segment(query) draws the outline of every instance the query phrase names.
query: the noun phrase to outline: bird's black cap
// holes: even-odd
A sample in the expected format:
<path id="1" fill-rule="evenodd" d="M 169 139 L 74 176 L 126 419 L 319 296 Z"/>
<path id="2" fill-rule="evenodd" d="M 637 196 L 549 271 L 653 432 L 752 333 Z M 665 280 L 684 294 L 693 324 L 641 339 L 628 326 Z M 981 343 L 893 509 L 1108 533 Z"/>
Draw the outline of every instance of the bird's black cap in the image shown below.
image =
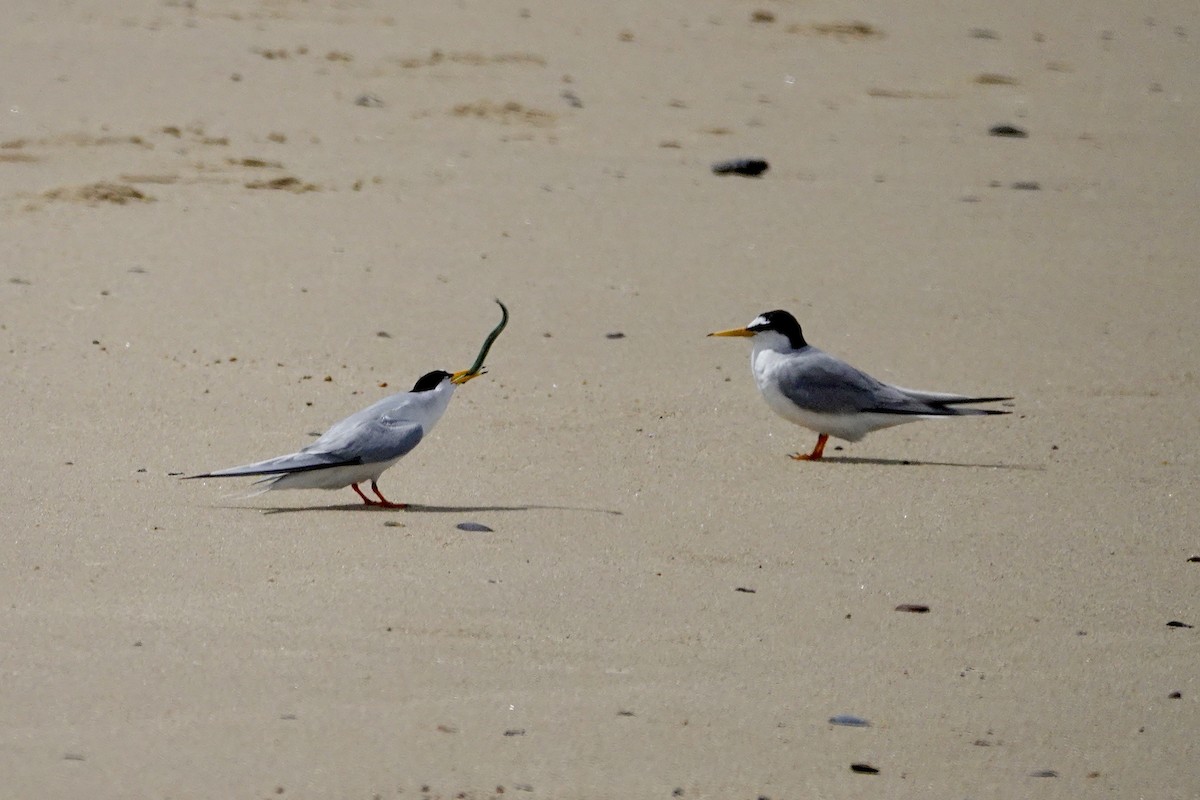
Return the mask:
<path id="1" fill-rule="evenodd" d="M 787 337 L 793 349 L 800 349 L 807 346 L 800 324 L 790 313 L 784 310 L 772 310 L 759 315 L 746 329 L 757 332 L 772 330 Z"/>
<path id="2" fill-rule="evenodd" d="M 424 392 L 434 390 L 445 380 L 451 377 L 450 373 L 440 370 L 434 370 L 420 377 L 413 387 L 412 392 Z"/>

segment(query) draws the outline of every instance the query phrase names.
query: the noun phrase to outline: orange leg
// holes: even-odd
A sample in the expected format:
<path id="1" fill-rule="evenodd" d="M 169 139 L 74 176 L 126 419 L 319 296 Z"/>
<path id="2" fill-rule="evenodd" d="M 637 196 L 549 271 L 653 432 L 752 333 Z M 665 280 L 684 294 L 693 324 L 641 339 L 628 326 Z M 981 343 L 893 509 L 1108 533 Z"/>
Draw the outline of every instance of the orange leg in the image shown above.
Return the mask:
<path id="1" fill-rule="evenodd" d="M 366 505 L 379 505 L 379 503 L 368 498 L 359 487 L 357 483 L 352 483 L 351 487 L 360 497 Z"/>
<path id="2" fill-rule="evenodd" d="M 387 508 L 392 508 L 403 509 L 408 507 L 408 504 L 404 503 L 394 503 L 386 499 L 380 492 L 376 482 L 373 480 L 371 483 L 371 489 L 381 502 L 377 504 Z"/>
<path id="3" fill-rule="evenodd" d="M 829 437 L 827 434 L 820 434 L 812 453 L 806 454 L 797 453 L 789 455 L 793 460 L 814 461 L 822 459 L 823 455 L 823 451 Z"/>

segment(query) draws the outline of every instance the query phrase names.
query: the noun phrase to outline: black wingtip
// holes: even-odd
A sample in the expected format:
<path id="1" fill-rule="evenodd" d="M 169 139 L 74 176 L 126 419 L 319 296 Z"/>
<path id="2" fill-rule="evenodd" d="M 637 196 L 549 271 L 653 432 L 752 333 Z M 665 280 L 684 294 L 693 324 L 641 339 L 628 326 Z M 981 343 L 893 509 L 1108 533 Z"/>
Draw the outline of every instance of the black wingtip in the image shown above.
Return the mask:
<path id="1" fill-rule="evenodd" d="M 1002 402 L 1014 400 L 1014 397 L 969 397 L 971 398 L 954 399 L 931 401 L 930 405 L 941 406 L 968 405 L 983 403 Z M 992 413 L 1010 413 L 1008 412 L 989 412 Z"/>

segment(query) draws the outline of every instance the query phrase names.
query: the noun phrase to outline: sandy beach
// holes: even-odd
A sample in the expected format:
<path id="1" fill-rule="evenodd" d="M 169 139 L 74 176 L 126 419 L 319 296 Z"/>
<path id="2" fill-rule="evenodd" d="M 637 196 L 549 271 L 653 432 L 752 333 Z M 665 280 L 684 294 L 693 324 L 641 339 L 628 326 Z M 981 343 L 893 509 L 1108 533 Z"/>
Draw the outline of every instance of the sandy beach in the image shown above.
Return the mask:
<path id="1" fill-rule="evenodd" d="M 0 540 L 0 798 L 918 798 L 1200 798 L 1200 280 L 1199 7 L 1187 2 L 1065 4 L 753 2 L 338 2 L 287 0 L 16 0 L 7 4 L 0 156 L 5 254 L 0 296 L 8 450 L 0 487 L 7 533 Z M 794 312 L 810 341 L 890 383 L 980 395 L 1012 395 L 1011 415 L 912 424 L 829 446 L 824 463 L 792 462 L 816 437 L 773 414 L 753 386 L 746 341 L 704 338 L 776 307 Z M 364 507 L 350 489 L 246 495 L 250 482 L 179 478 L 294 451 L 334 422 L 438 369 L 466 369 L 497 317 L 497 296 L 513 311 L 481 378 L 459 389 L 438 428 L 379 482 L 407 511 Z M 714 161 L 765 158 L 761 177 L 713 174 Z"/>

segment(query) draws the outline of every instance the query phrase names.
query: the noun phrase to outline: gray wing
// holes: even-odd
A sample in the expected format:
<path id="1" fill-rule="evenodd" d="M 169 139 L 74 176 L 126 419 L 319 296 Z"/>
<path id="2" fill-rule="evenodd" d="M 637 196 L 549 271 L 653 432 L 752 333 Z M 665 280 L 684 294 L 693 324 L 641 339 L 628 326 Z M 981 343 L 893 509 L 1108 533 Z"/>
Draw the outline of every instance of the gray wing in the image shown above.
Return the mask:
<path id="1" fill-rule="evenodd" d="M 423 430 L 420 425 L 403 417 L 404 405 L 396 404 L 394 397 L 386 399 L 335 424 L 319 439 L 295 453 L 240 466 L 186 477 L 198 478 L 267 475 L 278 475 L 362 464 L 382 463 L 400 458 L 417 446 L 423 437 Z"/>
<path id="2" fill-rule="evenodd" d="M 405 455 L 418 445 L 423 437 L 423 430 L 420 425 L 406 418 L 399 413 L 402 409 L 389 409 L 381 403 L 357 413 L 334 425 L 319 439 L 302 450 L 301 454 L 323 454 L 346 463 L 379 463 L 394 460 Z"/>
<path id="3" fill-rule="evenodd" d="M 897 387 L 884 383 L 831 355 L 810 346 L 810 350 L 777 371 L 782 394 L 802 408 L 819 413 L 844 414 L 867 412 L 905 414 L 954 414 L 953 410 L 938 407 Z M 943 402 L 960 396 L 944 396 Z M 925 395 L 933 400 L 932 393 Z"/>
<path id="4" fill-rule="evenodd" d="M 362 463 L 356 459 L 347 459 L 344 455 L 324 452 L 307 452 L 303 450 L 299 452 L 235 467 L 185 477 L 185 479 L 265 475 L 277 475 L 323 469 Z"/>

